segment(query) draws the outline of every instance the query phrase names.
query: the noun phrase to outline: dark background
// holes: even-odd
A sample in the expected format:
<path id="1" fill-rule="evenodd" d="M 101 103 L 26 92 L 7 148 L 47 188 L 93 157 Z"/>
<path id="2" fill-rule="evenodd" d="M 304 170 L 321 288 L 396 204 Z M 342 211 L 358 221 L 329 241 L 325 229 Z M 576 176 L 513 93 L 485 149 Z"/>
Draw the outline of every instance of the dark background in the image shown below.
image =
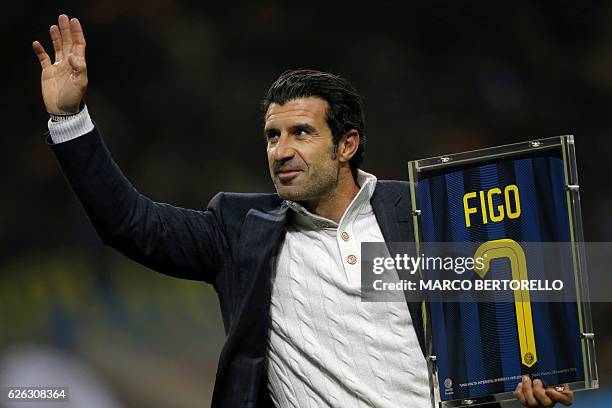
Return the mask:
<path id="1" fill-rule="evenodd" d="M 230 3 L 113 0 L 90 2 L 12 2 L 5 4 L 2 24 L 4 99 L 2 114 L 2 195 L 0 217 L 0 378 L 4 369 L 11 379 L 28 377 L 29 359 L 54 361 L 44 367 L 79 367 L 123 407 L 192 407 L 208 400 L 223 336 L 214 292 L 204 284 L 178 281 L 151 272 L 102 247 L 65 182 L 43 138 L 47 117 L 40 94 L 40 68 L 30 46 L 38 38 L 52 55 L 48 29 L 62 12 L 80 18 L 86 34 L 89 81 L 87 104 L 117 162 L 139 190 L 154 199 L 190 208 L 202 208 L 217 191 L 274 191 L 268 175 L 259 104 L 269 84 L 286 69 L 309 68 L 335 72 L 349 79 L 364 97 L 368 143 L 364 169 L 380 178 L 406 179 L 407 160 L 563 134 L 575 134 L 587 241 L 610 241 L 612 228 L 611 153 L 612 51 L 612 3 L 605 1 L 458 1 L 335 3 L 266 1 Z M 593 308 L 601 378 L 605 389 L 612 372 L 612 330 L 608 322 L 610 304 L 597 303 Z M 578 408 L 612 400 L 610 389 L 575 396 Z"/>

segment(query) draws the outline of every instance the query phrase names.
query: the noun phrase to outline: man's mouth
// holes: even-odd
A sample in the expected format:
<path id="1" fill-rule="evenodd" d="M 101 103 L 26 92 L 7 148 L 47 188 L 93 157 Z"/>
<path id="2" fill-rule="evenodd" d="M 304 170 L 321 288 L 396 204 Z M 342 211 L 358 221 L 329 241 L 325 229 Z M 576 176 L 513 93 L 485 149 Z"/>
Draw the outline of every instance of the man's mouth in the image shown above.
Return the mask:
<path id="1" fill-rule="evenodd" d="M 285 182 L 290 181 L 296 177 L 298 176 L 301 171 L 302 170 L 284 170 L 280 171 L 277 171 L 276 174 L 280 181 Z"/>

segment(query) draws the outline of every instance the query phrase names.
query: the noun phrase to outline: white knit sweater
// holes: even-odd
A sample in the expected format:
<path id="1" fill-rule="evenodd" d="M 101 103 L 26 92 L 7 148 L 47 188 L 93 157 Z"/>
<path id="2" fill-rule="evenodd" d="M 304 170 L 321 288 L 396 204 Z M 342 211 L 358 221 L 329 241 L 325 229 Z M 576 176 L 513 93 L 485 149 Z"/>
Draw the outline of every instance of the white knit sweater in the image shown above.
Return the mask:
<path id="1" fill-rule="evenodd" d="M 272 399 L 280 407 L 430 407 L 430 401 L 426 364 L 405 302 L 362 302 L 360 295 L 360 242 L 380 242 L 384 240 L 370 204 L 376 181 L 375 176 L 360 171 L 358 179 L 361 188 L 338 224 L 310 213 L 298 204 L 288 202 L 292 210 L 291 219 L 278 254 L 273 284 L 267 372 Z"/>

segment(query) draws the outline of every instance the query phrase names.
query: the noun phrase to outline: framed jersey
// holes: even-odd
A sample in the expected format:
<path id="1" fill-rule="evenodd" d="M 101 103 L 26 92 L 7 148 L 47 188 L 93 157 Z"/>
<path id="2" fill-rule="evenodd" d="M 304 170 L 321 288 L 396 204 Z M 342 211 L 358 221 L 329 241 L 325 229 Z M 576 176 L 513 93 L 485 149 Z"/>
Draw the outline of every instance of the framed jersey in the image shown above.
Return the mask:
<path id="1" fill-rule="evenodd" d="M 432 402 L 433 407 L 459 407 L 515 399 L 512 393 L 523 375 L 540 378 L 548 387 L 568 383 L 573 391 L 599 387 L 594 352 L 594 339 L 586 279 L 586 268 L 573 135 L 550 138 L 408 162 L 414 234 L 418 255 L 438 255 L 452 247 L 471 248 L 473 258 L 484 260 L 463 278 L 483 281 L 496 279 L 523 281 L 536 277 L 562 282 L 565 290 L 571 297 L 548 299 L 527 286 L 503 288 L 460 301 L 455 298 L 426 297 L 423 306 Z M 419 270 L 422 279 L 427 278 L 428 270 Z"/>

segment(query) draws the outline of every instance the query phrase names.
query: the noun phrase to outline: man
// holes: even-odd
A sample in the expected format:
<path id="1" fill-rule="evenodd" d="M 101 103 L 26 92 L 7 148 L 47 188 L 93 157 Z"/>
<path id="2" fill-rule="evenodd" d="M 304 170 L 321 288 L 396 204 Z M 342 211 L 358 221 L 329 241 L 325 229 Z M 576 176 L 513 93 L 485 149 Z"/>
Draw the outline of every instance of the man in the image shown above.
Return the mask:
<path id="1" fill-rule="evenodd" d="M 51 117 L 49 127 L 52 147 L 67 178 L 105 244 L 118 249 L 131 258 L 151 268 L 176 277 L 203 280 L 213 284 L 218 293 L 227 339 L 221 354 L 212 406 L 227 407 L 259 407 L 273 405 L 283 407 L 318 406 L 427 407 L 430 403 L 424 348 L 424 339 L 419 304 L 360 302 L 359 250 L 361 241 L 408 241 L 410 228 L 409 208 L 405 182 L 381 181 L 359 169 L 365 143 L 360 99 L 352 86 L 340 77 L 316 71 L 290 71 L 282 75 L 271 87 L 265 99 L 265 133 L 269 170 L 278 194 L 244 194 L 218 193 L 205 211 L 188 210 L 154 202 L 135 190 L 113 162 L 83 103 L 87 82 L 84 35 L 79 20 L 62 15 L 50 31 L 55 53 L 54 64 L 38 41 L 32 44 L 42 66 L 42 87 L 44 103 Z M 541 381 L 525 378 L 514 392 L 525 406 L 551 406 L 558 401 L 570 405 L 573 397 L 568 388 L 562 392 L 543 388 Z"/>

